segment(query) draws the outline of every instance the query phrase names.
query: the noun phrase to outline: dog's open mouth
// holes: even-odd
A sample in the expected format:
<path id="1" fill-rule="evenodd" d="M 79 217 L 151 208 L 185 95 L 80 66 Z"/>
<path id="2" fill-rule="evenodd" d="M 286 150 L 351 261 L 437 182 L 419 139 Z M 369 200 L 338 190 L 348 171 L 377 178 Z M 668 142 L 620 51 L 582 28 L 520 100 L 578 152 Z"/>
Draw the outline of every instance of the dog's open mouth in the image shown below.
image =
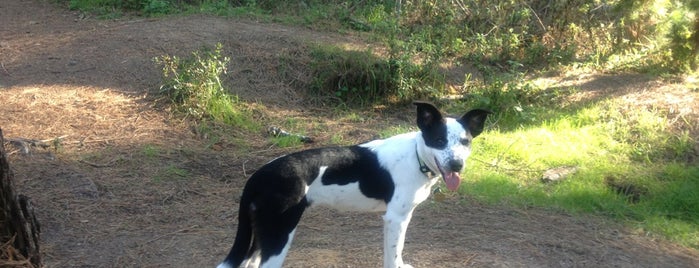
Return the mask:
<path id="1" fill-rule="evenodd" d="M 435 157 L 435 162 L 436 162 L 443 179 L 444 180 L 446 185 L 449 190 L 454 191 L 458 190 L 460 183 L 461 179 L 460 174 L 459 172 L 455 172 L 453 171 L 447 172 L 443 169 Z"/>

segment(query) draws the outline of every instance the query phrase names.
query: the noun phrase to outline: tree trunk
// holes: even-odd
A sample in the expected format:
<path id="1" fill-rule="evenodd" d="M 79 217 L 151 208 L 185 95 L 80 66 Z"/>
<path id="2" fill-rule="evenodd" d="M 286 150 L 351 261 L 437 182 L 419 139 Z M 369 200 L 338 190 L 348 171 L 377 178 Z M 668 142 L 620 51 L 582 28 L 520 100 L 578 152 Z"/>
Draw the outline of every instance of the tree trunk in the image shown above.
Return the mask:
<path id="1" fill-rule="evenodd" d="M 35 216 L 32 204 L 28 197 L 16 194 L 14 189 L 13 174 L 9 167 L 9 163 L 5 152 L 4 145 L 5 144 L 1 128 L 0 130 L 0 210 L 0 248 L 0 267 L 41 267 L 41 261 L 39 247 L 39 237 L 40 229 L 39 224 Z"/>

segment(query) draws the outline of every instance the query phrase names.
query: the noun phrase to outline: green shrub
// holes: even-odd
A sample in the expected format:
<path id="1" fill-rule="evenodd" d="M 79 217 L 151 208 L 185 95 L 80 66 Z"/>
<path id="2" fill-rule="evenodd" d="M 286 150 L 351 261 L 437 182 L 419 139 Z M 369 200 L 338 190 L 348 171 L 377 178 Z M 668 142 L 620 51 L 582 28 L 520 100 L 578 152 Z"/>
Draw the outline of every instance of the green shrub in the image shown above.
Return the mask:
<path id="1" fill-rule="evenodd" d="M 204 48 L 200 51 L 194 51 L 189 58 L 182 58 L 175 56 L 163 56 L 156 58 L 155 62 L 161 66 L 164 80 L 159 92 L 167 96 L 176 106 L 178 111 L 198 119 L 209 119 L 226 124 L 237 126 L 247 129 L 257 129 L 257 125 L 251 117 L 244 105 L 239 102 L 237 96 L 231 95 L 223 85 L 220 76 L 225 73 L 230 59 L 221 55 L 222 44 L 218 44 L 214 50 Z"/>
<path id="2" fill-rule="evenodd" d="M 107 17 L 119 16 L 123 12 L 137 12 L 146 16 L 155 16 L 169 14 L 179 12 L 185 1 L 175 0 L 64 0 L 68 2 L 68 7 L 71 9 L 94 13 L 100 16 Z"/>
<path id="3" fill-rule="evenodd" d="M 319 95 L 329 95 L 346 102 L 363 103 L 372 102 L 386 96 L 390 96 L 395 94 L 393 79 L 395 71 L 387 62 L 376 57 L 369 52 L 351 51 L 345 51 L 336 47 L 316 47 L 312 52 L 312 56 L 313 60 L 312 64 L 315 80 L 312 85 L 312 90 Z"/>
<path id="4" fill-rule="evenodd" d="M 325 46 L 314 48 L 312 52 L 312 67 L 314 80 L 311 86 L 312 93 L 321 98 L 333 98 L 345 103 L 364 104 L 379 102 L 404 102 L 422 98 L 436 98 L 440 93 L 433 88 L 443 87 L 443 77 L 430 68 L 414 64 L 407 59 L 386 59 L 376 56 L 370 51 L 349 51 L 334 47 Z"/>

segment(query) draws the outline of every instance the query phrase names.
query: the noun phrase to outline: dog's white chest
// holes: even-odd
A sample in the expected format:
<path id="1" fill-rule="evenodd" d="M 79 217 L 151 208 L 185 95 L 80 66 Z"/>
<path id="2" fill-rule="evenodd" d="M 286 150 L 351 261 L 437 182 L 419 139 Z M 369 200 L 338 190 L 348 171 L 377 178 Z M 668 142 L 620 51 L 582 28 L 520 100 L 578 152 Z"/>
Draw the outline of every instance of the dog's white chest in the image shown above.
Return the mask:
<path id="1" fill-rule="evenodd" d="M 439 177 L 434 177 L 430 178 L 428 183 L 424 184 L 420 187 L 418 189 L 415 193 L 413 204 L 417 205 L 423 202 L 427 199 L 428 199 L 432 191 L 433 186 L 439 181 Z"/>
<path id="2" fill-rule="evenodd" d="M 320 179 L 328 167 L 321 167 L 319 175 L 312 184 L 307 187 L 306 192 L 306 198 L 312 206 L 319 205 L 345 211 L 386 211 L 386 205 L 383 200 L 367 197 L 360 191 L 358 182 L 355 182 L 342 185 L 334 184 L 324 185 Z"/>

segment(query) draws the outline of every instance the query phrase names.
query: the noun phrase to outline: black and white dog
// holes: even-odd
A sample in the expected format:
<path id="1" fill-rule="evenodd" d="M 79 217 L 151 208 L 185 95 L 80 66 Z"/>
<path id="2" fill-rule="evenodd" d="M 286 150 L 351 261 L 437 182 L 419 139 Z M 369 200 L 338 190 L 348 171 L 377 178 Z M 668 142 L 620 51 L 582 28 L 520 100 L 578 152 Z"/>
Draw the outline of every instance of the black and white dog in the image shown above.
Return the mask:
<path id="1" fill-rule="evenodd" d="M 403 263 L 402 254 L 406 231 L 415 207 L 428 198 L 440 174 L 449 190 L 457 190 L 460 183 L 460 173 L 470 152 L 471 141 L 483 131 L 485 119 L 490 112 L 479 109 L 469 111 L 459 119 L 447 118 L 432 104 L 424 102 L 415 102 L 417 109 L 417 125 L 421 131 L 402 134 L 353 146 L 312 149 L 290 154 L 273 160 L 260 168 L 247 181 L 240 201 L 238 229 L 234 244 L 228 255 L 217 268 L 242 267 L 281 267 L 287 254 L 298 223 L 305 209 L 312 205 L 324 205 L 342 210 L 365 211 L 384 211 L 384 267 L 412 267 Z"/>

